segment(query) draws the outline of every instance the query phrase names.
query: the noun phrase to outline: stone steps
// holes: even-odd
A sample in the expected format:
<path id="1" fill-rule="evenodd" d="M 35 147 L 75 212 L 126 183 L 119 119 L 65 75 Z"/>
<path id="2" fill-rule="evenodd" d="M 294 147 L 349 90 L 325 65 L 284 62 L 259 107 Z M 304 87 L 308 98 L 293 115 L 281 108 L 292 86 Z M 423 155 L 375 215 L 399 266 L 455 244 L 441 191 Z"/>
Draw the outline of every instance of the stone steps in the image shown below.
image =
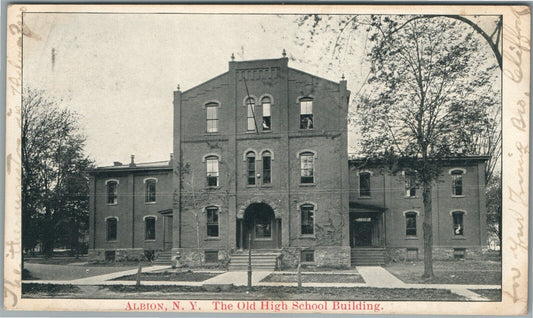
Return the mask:
<path id="1" fill-rule="evenodd" d="M 351 251 L 351 266 L 364 266 L 381 265 L 385 264 L 385 250 L 382 248 L 353 248 Z"/>
<path id="2" fill-rule="evenodd" d="M 252 270 L 267 271 L 275 271 L 277 264 L 277 259 L 280 254 L 271 252 L 261 253 L 253 252 L 251 258 Z M 228 270 L 233 271 L 246 271 L 248 268 L 248 253 L 244 252 L 240 253 L 232 254 Z"/>
<path id="3" fill-rule="evenodd" d="M 155 265 L 170 265 L 171 263 L 171 259 L 172 253 L 170 252 L 160 252 L 162 253 L 158 253 L 157 256 L 152 263 Z"/>

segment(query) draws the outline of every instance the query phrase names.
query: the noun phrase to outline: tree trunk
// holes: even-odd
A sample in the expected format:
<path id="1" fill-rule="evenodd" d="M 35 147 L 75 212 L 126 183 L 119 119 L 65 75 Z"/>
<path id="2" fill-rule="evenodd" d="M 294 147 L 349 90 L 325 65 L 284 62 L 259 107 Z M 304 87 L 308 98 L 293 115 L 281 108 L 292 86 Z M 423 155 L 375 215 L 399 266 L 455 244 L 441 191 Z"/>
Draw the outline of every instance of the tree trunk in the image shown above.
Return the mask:
<path id="1" fill-rule="evenodd" d="M 423 278 L 430 279 L 434 276 L 432 264 L 432 248 L 433 244 L 432 227 L 432 200 L 431 195 L 432 189 L 430 184 L 424 181 L 423 188 L 423 194 L 424 216 L 423 227 L 424 249 L 424 273 L 422 276 Z"/>

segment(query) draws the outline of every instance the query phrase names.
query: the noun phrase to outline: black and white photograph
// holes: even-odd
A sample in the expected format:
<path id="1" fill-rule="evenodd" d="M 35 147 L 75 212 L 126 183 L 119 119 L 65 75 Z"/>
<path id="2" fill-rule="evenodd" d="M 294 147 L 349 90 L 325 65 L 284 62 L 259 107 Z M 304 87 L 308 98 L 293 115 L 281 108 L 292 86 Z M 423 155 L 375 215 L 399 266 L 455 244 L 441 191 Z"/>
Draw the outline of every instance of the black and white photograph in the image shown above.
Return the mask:
<path id="1" fill-rule="evenodd" d="M 8 10 L 6 137 L 6 194 L 4 307 L 10 310 L 109 311 L 142 312 L 418 314 L 523 314 L 527 313 L 530 11 L 528 7 L 448 6 L 287 6 L 11 5 Z"/>

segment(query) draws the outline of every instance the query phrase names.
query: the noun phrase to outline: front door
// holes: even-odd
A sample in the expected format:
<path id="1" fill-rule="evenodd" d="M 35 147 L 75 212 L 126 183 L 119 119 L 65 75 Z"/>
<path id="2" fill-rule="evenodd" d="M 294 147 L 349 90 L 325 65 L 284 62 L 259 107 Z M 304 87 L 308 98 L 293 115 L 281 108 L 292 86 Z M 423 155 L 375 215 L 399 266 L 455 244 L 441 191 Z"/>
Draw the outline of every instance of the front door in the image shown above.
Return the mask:
<path id="1" fill-rule="evenodd" d="M 163 250 L 170 250 L 172 247 L 172 237 L 173 219 L 172 215 L 164 215 L 163 218 L 164 226 L 163 231 L 164 229 L 163 236 Z"/>
<path id="2" fill-rule="evenodd" d="M 263 203 L 253 203 L 246 209 L 242 223 L 242 238 L 243 247 L 246 249 L 250 247 L 253 249 L 272 249 L 277 248 L 278 238 L 278 228 L 274 213 L 271 207 Z"/>
<path id="3" fill-rule="evenodd" d="M 376 213 L 350 213 L 350 244 L 352 248 L 357 247 L 377 247 L 381 246 L 381 234 L 380 236 L 381 228 L 380 230 L 381 222 L 381 215 Z"/>

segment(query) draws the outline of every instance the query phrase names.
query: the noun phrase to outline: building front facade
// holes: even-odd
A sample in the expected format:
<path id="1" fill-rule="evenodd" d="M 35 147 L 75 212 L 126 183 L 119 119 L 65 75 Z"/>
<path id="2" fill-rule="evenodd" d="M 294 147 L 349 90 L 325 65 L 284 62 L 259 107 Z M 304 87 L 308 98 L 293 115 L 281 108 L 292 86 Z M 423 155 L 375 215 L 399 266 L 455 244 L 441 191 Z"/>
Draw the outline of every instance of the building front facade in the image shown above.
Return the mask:
<path id="1" fill-rule="evenodd" d="M 248 250 L 278 253 L 282 266 L 294 266 L 298 261 L 324 267 L 348 267 L 354 263 L 354 255 L 373 249 L 393 254 L 402 253 L 407 257 L 417 257 L 423 246 L 421 223 L 423 213 L 421 197 L 416 188 L 409 187 L 405 174 L 388 174 L 378 166 L 363 166 L 356 160 L 349 160 L 347 150 L 347 118 L 350 92 L 346 89 L 346 81 L 334 82 L 289 67 L 287 57 L 278 59 L 230 62 L 227 72 L 186 91 L 174 91 L 174 131 L 173 156 L 169 161 L 160 163 L 119 165 L 91 170 L 91 244 L 90 257 L 95 260 L 132 258 L 154 255 L 161 251 L 180 252 L 182 262 L 188 265 L 227 264 L 235 254 Z M 441 257 L 478 255 L 486 242 L 483 168 L 486 158 L 476 157 L 450 161 L 433 192 L 435 247 Z"/>

